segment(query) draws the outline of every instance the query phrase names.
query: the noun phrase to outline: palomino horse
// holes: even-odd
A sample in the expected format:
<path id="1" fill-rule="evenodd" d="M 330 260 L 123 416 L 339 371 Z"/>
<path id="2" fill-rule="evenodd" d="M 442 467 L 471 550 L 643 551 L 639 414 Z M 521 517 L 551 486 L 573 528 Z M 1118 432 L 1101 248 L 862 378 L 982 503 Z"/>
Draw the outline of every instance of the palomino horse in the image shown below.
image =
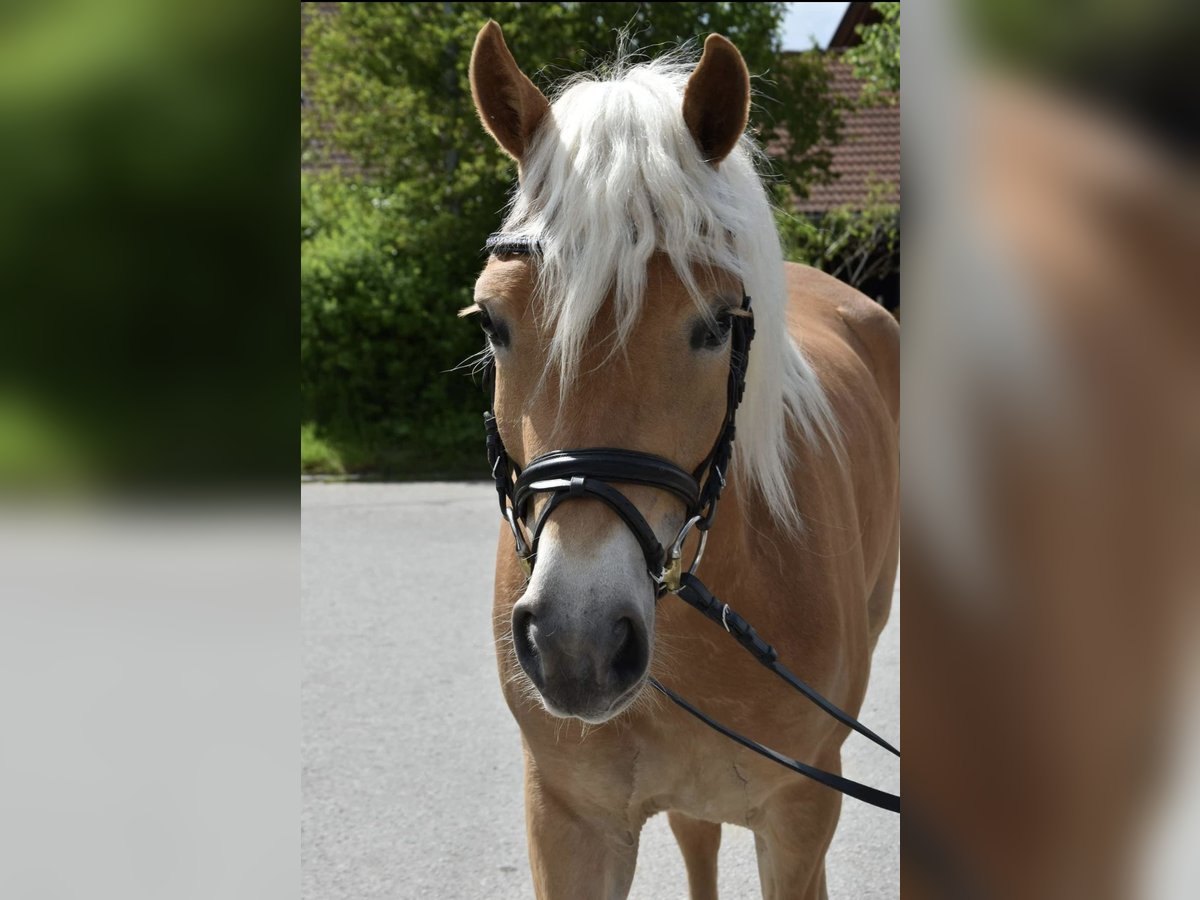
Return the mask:
<path id="1" fill-rule="evenodd" d="M 576 80 L 551 104 L 516 65 L 493 21 L 479 32 L 471 61 L 471 89 L 485 128 L 519 164 L 520 186 L 476 289 L 476 305 L 494 357 L 493 405 L 498 434 L 516 466 L 563 448 L 615 448 L 660 457 L 687 471 L 703 467 L 726 420 L 732 331 L 744 293 L 752 297 L 755 331 L 732 466 L 703 560 L 704 578 L 716 595 L 729 598 L 809 684 L 852 715 L 862 704 L 875 642 L 888 616 L 898 560 L 898 325 L 884 310 L 847 286 L 809 267 L 785 264 L 746 128 L 750 97 L 747 67 L 732 43 L 711 35 L 695 70 L 674 58 L 619 68 L 604 80 Z M 523 734 L 528 842 L 536 892 L 543 898 L 625 897 L 633 877 L 641 826 L 664 809 L 683 852 L 692 898 L 714 897 L 721 822 L 754 830 L 764 897 L 825 897 L 824 859 L 839 817 L 841 794 L 778 767 L 704 728 L 646 687 L 653 676 L 731 727 L 836 774 L 847 729 L 767 676 L 722 630 L 658 589 L 632 518 L 639 514 L 665 546 L 684 526 L 685 504 L 668 490 L 644 482 L 620 484 L 636 513 L 615 515 L 614 501 L 574 494 L 542 523 L 530 575 L 505 525 L 497 556 L 494 609 L 497 655 L 505 696 Z M 563 496 L 542 494 L 528 501 L 536 514 Z M 694 531 L 685 544 L 685 562 L 697 543 Z"/>

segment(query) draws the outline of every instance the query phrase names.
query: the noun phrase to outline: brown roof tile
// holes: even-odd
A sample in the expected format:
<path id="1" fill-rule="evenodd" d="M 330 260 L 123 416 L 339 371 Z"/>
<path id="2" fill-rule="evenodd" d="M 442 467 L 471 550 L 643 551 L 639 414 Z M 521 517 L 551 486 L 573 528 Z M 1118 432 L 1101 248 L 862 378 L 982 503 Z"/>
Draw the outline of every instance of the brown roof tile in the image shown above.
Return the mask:
<path id="1" fill-rule="evenodd" d="M 797 210 L 804 213 L 822 213 L 846 204 L 858 208 L 865 206 L 872 186 L 881 182 L 891 186 L 880 196 L 884 201 L 900 203 L 900 109 L 898 98 L 895 104 L 863 109 L 854 109 L 844 112 L 840 143 L 832 147 L 831 174 L 835 176 L 831 183 L 812 187 L 808 198 L 797 203 Z M 831 88 L 835 94 L 853 100 L 857 99 L 861 86 L 848 63 L 835 59 L 828 62 L 832 77 Z"/>

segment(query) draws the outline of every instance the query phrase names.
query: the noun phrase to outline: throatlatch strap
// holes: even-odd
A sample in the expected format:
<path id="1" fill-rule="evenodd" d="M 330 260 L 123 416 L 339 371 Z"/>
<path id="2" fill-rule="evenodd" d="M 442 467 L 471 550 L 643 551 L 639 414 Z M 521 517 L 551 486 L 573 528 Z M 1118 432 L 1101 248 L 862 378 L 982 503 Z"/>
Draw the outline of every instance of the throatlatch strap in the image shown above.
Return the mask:
<path id="1" fill-rule="evenodd" d="M 655 679 L 650 677 L 649 683 L 675 703 L 708 726 L 741 745 L 787 768 L 844 794 L 876 807 L 896 813 L 900 813 L 900 797 L 802 763 L 763 745 L 732 730 L 716 721 Z"/>

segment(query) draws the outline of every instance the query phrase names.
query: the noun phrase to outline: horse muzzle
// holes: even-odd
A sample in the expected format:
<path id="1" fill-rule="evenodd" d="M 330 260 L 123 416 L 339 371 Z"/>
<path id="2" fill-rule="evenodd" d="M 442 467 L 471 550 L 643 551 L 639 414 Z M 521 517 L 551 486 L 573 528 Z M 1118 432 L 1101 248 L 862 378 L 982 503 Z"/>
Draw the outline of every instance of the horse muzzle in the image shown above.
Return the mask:
<path id="1" fill-rule="evenodd" d="M 590 723 L 600 723 L 618 714 L 632 701 L 644 681 L 650 661 L 650 641 L 654 623 L 647 621 L 646 609 L 632 601 L 605 601 L 590 597 L 580 604 L 563 602 L 565 598 L 536 593 L 521 600 L 513 608 L 512 631 L 517 660 L 541 696 L 547 711 L 556 716 L 579 718 Z"/>

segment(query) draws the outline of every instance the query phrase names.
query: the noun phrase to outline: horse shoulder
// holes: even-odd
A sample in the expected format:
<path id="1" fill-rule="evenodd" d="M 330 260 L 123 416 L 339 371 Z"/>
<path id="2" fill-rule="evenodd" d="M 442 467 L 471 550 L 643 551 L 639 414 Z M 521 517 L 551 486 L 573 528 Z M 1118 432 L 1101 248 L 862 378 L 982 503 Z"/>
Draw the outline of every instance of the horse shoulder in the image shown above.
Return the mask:
<path id="1" fill-rule="evenodd" d="M 847 528 L 851 530 L 861 555 L 844 556 L 851 568 L 838 575 L 858 582 L 866 597 L 864 627 L 872 646 L 886 620 L 890 606 L 898 552 L 898 442 L 900 359 L 899 325 L 889 312 L 858 291 L 819 270 L 788 263 L 789 325 L 826 390 L 846 451 L 840 462 L 826 456 L 811 460 L 804 477 L 820 479 L 820 491 L 808 485 L 805 501 L 814 504 L 815 519 L 831 525 L 826 531 L 828 558 L 839 558 Z M 861 570 L 848 562 L 859 558 Z M 854 604 L 841 608 L 844 615 Z"/>
<path id="2" fill-rule="evenodd" d="M 899 323 L 886 309 L 855 289 L 818 269 L 795 263 L 786 263 L 789 298 L 789 324 L 818 370 L 846 362 L 833 357 L 844 357 L 847 350 L 856 356 L 870 374 L 893 422 L 898 422 L 900 398 L 900 346 Z"/>

